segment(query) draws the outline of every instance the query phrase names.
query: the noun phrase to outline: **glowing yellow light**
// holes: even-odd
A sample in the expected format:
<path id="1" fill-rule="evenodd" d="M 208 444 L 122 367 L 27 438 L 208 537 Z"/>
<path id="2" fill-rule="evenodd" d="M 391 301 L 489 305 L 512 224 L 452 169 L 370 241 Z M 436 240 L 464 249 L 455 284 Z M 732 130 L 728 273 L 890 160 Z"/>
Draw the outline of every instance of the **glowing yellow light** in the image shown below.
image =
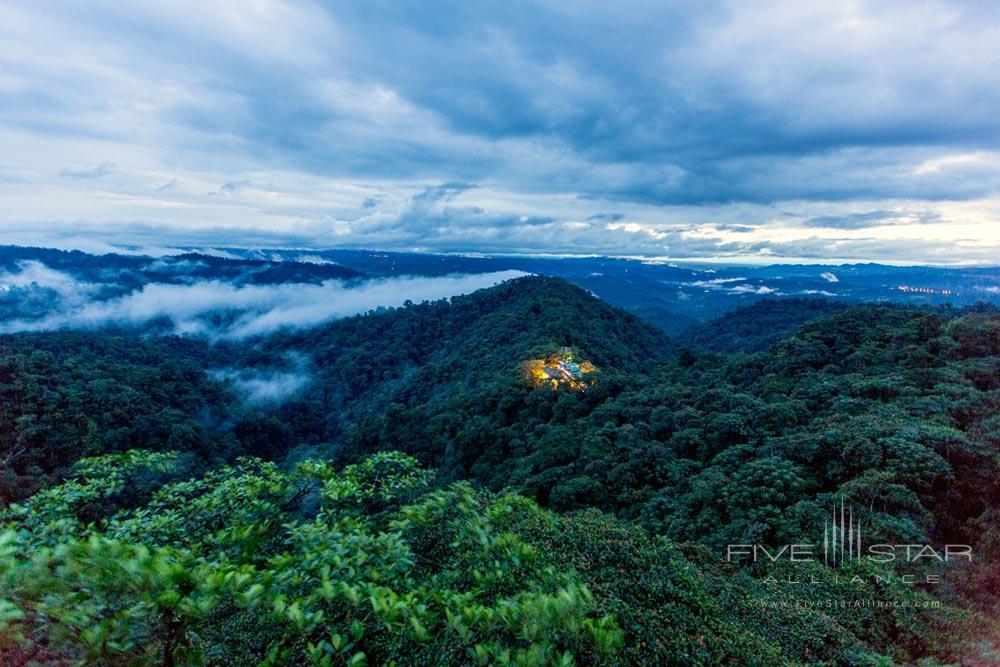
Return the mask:
<path id="1" fill-rule="evenodd" d="M 596 372 L 597 368 L 594 364 L 588 361 L 580 361 L 577 369 L 571 370 L 565 365 L 572 360 L 572 355 L 567 352 L 560 354 L 554 354 L 542 359 L 525 360 L 521 365 L 524 376 L 532 386 L 537 388 L 546 385 L 550 386 L 553 391 L 564 388 L 570 391 L 584 391 L 589 386 L 593 386 L 597 383 L 593 379 L 588 383 L 580 377 L 585 374 Z"/>

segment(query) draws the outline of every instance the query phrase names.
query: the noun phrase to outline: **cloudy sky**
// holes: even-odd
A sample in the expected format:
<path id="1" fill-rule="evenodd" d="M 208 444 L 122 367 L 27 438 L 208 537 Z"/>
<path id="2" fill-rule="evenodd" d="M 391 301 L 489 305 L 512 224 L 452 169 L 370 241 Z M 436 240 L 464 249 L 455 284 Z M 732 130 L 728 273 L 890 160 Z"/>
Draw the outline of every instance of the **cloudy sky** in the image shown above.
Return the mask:
<path id="1" fill-rule="evenodd" d="M 0 2 L 0 241 L 101 249 L 109 244 L 233 246 L 356 247 L 454 252 L 598 254 L 739 261 L 830 260 L 1000 263 L 1000 4 L 973 1 L 779 2 L 475 2 L 215 0 L 36 2 Z"/>

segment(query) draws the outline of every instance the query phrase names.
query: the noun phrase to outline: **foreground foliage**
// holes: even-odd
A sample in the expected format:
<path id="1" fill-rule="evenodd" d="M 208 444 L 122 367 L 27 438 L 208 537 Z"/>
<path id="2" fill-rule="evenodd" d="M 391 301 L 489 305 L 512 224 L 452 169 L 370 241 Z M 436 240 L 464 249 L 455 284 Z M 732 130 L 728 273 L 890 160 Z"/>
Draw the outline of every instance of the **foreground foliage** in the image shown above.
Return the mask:
<path id="1" fill-rule="evenodd" d="M 40 494 L 7 511 L 8 529 L 0 538 L 0 574 L 4 592 L 0 616 L 27 643 L 25 651 L 48 651 L 73 660 L 136 664 L 379 664 L 393 660 L 411 663 L 572 664 L 575 656 L 596 662 L 614 654 L 621 645 L 621 633 L 612 617 L 598 614 L 592 593 L 572 571 L 555 568 L 538 550 L 498 523 L 508 513 L 539 510 L 513 498 L 482 496 L 463 484 L 428 492 L 429 473 L 417 468 L 413 459 L 397 454 L 381 454 L 337 473 L 324 463 L 306 462 L 289 474 L 271 464 L 249 459 L 199 478 L 162 485 L 139 507 L 125 507 L 93 523 L 80 520 L 90 503 L 111 503 L 131 478 L 164 472 L 177 463 L 175 456 L 134 451 L 82 461 L 77 470 L 78 478 Z"/>
<path id="2" fill-rule="evenodd" d="M 442 487 L 410 457 L 397 453 L 377 454 L 337 472 L 324 462 L 305 461 L 290 472 L 253 458 L 183 481 L 168 481 L 181 462 L 176 454 L 134 451 L 80 461 L 74 478 L 5 511 L 0 539 L 0 658 L 5 664 L 31 661 L 93 664 L 330 665 L 396 664 L 675 665 L 746 664 L 750 655 L 767 664 L 889 664 L 890 657 L 905 659 L 908 650 L 983 653 L 962 639 L 988 621 L 947 606 L 901 618 L 873 612 L 784 607 L 782 592 L 743 572 L 725 571 L 698 549 L 687 554 L 669 541 L 594 510 L 561 517 L 518 495 L 479 493 L 463 481 Z M 857 587 L 831 581 L 827 586 L 797 591 L 807 601 L 835 595 L 848 599 L 887 593 L 910 602 L 930 602 L 928 595 L 907 586 Z M 938 646 L 926 642 L 946 631 L 954 635 Z"/>

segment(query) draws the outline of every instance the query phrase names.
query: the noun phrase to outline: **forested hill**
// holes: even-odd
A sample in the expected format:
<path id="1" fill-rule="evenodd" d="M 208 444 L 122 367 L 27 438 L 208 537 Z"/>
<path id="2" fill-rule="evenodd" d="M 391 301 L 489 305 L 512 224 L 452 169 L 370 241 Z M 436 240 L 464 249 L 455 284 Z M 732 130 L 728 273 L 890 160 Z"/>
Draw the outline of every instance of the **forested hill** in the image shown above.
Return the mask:
<path id="1" fill-rule="evenodd" d="M 111 292 L 119 292 L 140 287 L 152 282 L 174 284 L 200 280 L 226 280 L 236 284 L 274 284 L 290 282 L 315 283 L 330 279 L 347 280 L 363 277 L 364 273 L 331 262 L 298 261 L 289 258 L 275 260 L 258 258 L 223 257 L 194 252 L 171 255 L 157 259 L 149 256 L 114 254 L 94 255 L 78 251 L 67 251 L 45 248 L 10 246 L 0 246 L 0 270 L 16 271 L 27 263 L 34 262 L 77 279 L 100 284 L 107 289 L 112 282 L 115 287 Z"/>
<path id="2" fill-rule="evenodd" d="M 399 448 L 458 477 L 468 476 L 473 467 L 495 467 L 495 488 L 508 466 L 520 460 L 507 447 L 521 447 L 515 423 L 525 402 L 551 410 L 555 396 L 533 389 L 523 376 L 522 365 L 526 360 L 548 356 L 566 347 L 597 366 L 596 386 L 584 392 L 568 394 L 565 405 L 587 412 L 625 385 L 639 383 L 672 357 L 672 344 L 659 330 L 628 313 L 612 307 L 559 278 L 525 277 L 465 296 L 340 321 L 320 329 L 272 338 L 261 343 L 260 352 L 269 358 L 291 349 L 312 359 L 316 390 L 281 408 L 282 424 L 300 423 L 303 415 L 336 415 L 335 421 L 328 419 L 325 439 L 338 441 L 338 450 L 358 454 L 383 449 Z M 503 437 L 497 432 L 515 426 Z"/>
<path id="3" fill-rule="evenodd" d="M 1000 540 L 1000 313 L 991 308 L 940 310 L 859 305 L 811 320 L 757 353 L 677 352 L 658 330 L 560 280 L 528 276 L 462 297 L 343 319 L 320 327 L 234 343 L 142 335 L 144 331 L 34 333 L 0 336 L 0 482 L 4 500 L 21 499 L 40 485 L 49 489 L 3 517 L 17 532 L 0 544 L 0 565 L 25 609 L 35 609 L 34 595 L 54 595 L 49 572 L 81 577 L 65 592 L 104 591 L 108 607 L 89 607 L 87 614 L 118 619 L 97 651 L 109 661 L 129 662 L 129 651 L 199 651 L 219 664 L 254 664 L 272 651 L 292 662 L 321 639 L 371 656 L 425 665 L 449 657 L 535 650 L 547 665 L 568 650 L 583 664 L 737 664 L 748 655 L 761 655 L 766 664 L 997 663 Z M 777 604 L 787 591 L 763 584 L 766 576 L 790 577 L 786 565 L 722 563 L 725 544 L 821 542 L 823 521 L 837 501 L 854 506 L 869 538 L 889 544 L 970 544 L 977 560 L 936 570 L 931 564 L 809 566 L 824 585 L 792 588 L 790 595 L 818 604 L 831 597 L 873 599 L 891 595 L 914 604 L 940 603 L 905 614 L 820 608 L 760 614 L 759 603 Z M 91 579 L 90 563 L 118 582 L 118 566 L 145 573 L 136 544 L 157 550 L 150 572 L 176 567 L 206 587 L 203 601 L 166 611 L 142 597 L 163 582 L 124 592 Z M 528 382 L 521 363 L 566 352 L 597 367 L 581 390 Z M 325 582 L 318 562 L 371 557 L 383 552 L 373 576 Z M 946 576 L 939 588 L 881 584 L 873 577 L 930 572 Z M 378 623 L 352 625 L 357 605 L 374 595 Z M 257 592 L 210 589 L 221 570 Z M 75 458 L 139 449 L 178 454 L 129 454 L 71 465 Z M 72 624 L 90 617 L 49 619 L 41 606 L 28 625 Z M 487 618 L 505 618 L 501 644 L 488 644 Z M 76 546 L 44 552 L 53 562 L 14 556 L 70 541 Z M 149 642 L 113 634 L 124 627 L 143 627 Z M 569 618 L 579 633 L 540 632 Z M 182 615 L 191 628 L 180 645 L 173 623 Z M 277 467 L 249 459 L 225 468 L 243 455 L 273 460 Z M 758 329 L 777 321 L 764 307 Z M 450 640 L 422 644 L 437 631 Z M 295 469 L 303 458 L 326 461 Z M 405 455 L 367 458 L 390 449 Z"/>
<path id="4" fill-rule="evenodd" d="M 0 416 L 0 500 L 17 499 L 82 456 L 139 447 L 193 451 L 206 461 L 246 453 L 279 459 L 294 447 L 340 449 L 359 424 L 394 403 L 432 406 L 446 400 L 463 400 L 474 386 L 521 396 L 529 391 L 519 369 L 523 360 L 573 345 L 605 372 L 646 373 L 670 357 L 671 346 L 659 330 L 559 279 L 528 276 L 468 295 L 337 320 L 327 325 L 245 343 L 208 342 L 203 339 L 148 335 L 141 329 L 0 335 L 0 395 L 6 408 Z M 301 388 L 272 398 L 265 392 L 281 385 Z M 260 401 L 247 400 L 247 388 L 255 389 Z"/>
<path id="5" fill-rule="evenodd" d="M 780 299 L 763 299 L 748 306 L 740 307 L 719 316 L 705 323 L 694 325 L 680 333 L 676 339 L 678 345 L 716 352 L 757 352 L 766 350 L 770 345 L 788 336 L 805 323 L 847 309 L 847 303 L 822 299 L 784 298 Z"/>
<path id="6" fill-rule="evenodd" d="M 272 337 L 262 343 L 261 348 L 275 352 L 291 348 L 311 356 L 321 372 L 358 393 L 426 364 L 451 378 L 473 386 L 512 373 L 524 359 L 551 353 L 564 346 L 575 347 L 601 367 L 639 373 L 647 371 L 671 357 L 672 345 L 658 329 L 632 315 L 607 304 L 561 279 L 532 276 L 513 280 L 473 294 L 345 319 L 316 329 Z"/>

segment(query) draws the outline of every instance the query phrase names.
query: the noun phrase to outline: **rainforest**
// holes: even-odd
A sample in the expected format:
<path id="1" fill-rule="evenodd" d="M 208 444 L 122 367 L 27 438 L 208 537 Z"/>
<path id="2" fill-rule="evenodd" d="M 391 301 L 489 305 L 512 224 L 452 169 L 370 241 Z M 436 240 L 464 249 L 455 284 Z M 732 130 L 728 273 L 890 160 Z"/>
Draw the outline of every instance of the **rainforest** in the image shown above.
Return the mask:
<path id="1" fill-rule="evenodd" d="M 755 302 L 677 338 L 559 278 L 525 275 L 471 292 L 248 337 L 184 335 L 162 321 L 8 332 L 0 337 L 0 658 L 2 664 L 274 664 L 793 665 L 998 664 L 1000 655 L 1000 311 L 990 305 L 854 304 L 773 299 Z M 882 545 L 969 545 L 963 558 L 822 559 L 824 529 L 843 507 L 867 550 Z M 589 364 L 587 391 L 525 380 L 524 361 L 571 355 Z M 789 544 L 818 545 L 814 559 L 726 558 L 735 545 L 756 545 L 772 554 Z M 779 338 L 750 335 L 758 330 L 787 321 Z M 222 332 L 234 318 L 219 311 L 211 322 Z"/>

